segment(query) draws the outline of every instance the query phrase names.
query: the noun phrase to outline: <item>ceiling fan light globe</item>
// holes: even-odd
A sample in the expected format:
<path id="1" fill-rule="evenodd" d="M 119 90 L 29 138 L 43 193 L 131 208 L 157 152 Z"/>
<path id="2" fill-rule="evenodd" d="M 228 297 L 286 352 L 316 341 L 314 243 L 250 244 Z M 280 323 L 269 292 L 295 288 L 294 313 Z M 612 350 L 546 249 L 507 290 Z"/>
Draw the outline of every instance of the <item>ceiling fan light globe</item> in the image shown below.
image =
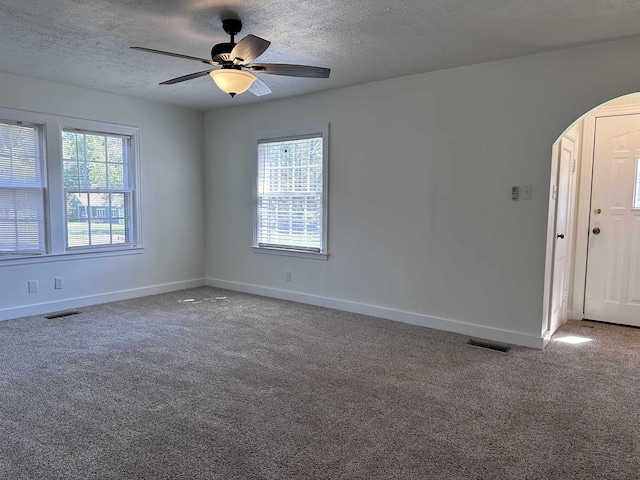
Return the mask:
<path id="1" fill-rule="evenodd" d="M 234 95 L 242 93 L 249 89 L 255 80 L 255 76 L 242 70 L 236 69 L 228 69 L 214 70 L 209 74 L 219 88 L 226 93 Z"/>

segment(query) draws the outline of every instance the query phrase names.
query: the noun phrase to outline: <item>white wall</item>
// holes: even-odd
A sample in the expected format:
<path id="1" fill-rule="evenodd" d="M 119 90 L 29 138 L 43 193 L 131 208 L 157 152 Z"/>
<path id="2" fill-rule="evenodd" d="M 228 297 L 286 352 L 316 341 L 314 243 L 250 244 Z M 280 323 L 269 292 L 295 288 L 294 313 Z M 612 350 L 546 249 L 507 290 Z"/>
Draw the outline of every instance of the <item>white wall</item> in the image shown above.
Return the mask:
<path id="1" fill-rule="evenodd" d="M 136 126 L 140 128 L 140 157 L 141 167 L 143 232 L 145 248 L 141 254 L 113 257 L 62 261 L 14 266 L 0 265 L 0 319 L 67 308 L 87 304 L 181 288 L 202 283 L 204 275 L 204 208 L 202 202 L 204 188 L 202 159 L 203 155 L 202 113 L 185 109 L 4 74 L 0 74 L 0 107 L 24 110 Z M 35 294 L 27 294 L 27 280 L 38 280 L 40 292 Z M 54 291 L 54 279 L 57 275 L 64 277 L 64 289 Z"/>
<path id="2" fill-rule="evenodd" d="M 599 103 L 640 89 L 640 70 L 636 63 L 640 40 L 635 38 L 528 57 L 406 77 L 283 100 L 209 112 L 205 116 L 205 133 L 208 283 L 358 311 L 484 337 L 541 347 L 546 227 L 552 144 L 574 120 Z M 252 180 L 253 146 L 249 140 L 255 131 L 326 122 L 330 124 L 329 260 L 321 261 L 252 253 Z M 533 184 L 533 201 L 511 201 L 510 186 Z M 292 283 L 285 283 L 285 270 L 292 271 Z"/>

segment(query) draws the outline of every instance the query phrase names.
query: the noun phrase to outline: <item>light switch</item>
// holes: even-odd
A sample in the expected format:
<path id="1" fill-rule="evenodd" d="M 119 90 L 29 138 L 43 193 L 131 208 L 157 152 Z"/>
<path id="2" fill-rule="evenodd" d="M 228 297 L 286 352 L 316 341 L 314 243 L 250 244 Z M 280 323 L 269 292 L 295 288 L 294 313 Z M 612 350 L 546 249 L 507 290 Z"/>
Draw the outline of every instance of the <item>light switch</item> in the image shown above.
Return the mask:
<path id="1" fill-rule="evenodd" d="M 524 185 L 522 189 L 522 192 L 521 196 L 522 200 L 531 200 L 532 198 L 532 189 L 533 189 L 532 185 Z"/>

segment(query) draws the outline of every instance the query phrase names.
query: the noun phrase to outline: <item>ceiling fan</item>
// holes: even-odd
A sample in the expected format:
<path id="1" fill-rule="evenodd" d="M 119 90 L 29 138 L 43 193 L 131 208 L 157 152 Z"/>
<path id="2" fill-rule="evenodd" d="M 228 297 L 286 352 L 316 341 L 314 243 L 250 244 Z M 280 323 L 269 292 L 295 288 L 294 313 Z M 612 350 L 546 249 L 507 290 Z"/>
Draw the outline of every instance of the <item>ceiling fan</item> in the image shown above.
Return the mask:
<path id="1" fill-rule="evenodd" d="M 222 23 L 224 31 L 230 35 L 230 42 L 214 45 L 211 51 L 211 60 L 175 53 L 141 47 L 129 47 L 133 49 L 158 54 L 198 61 L 216 67 L 171 79 L 160 83 L 160 85 L 171 85 L 207 75 L 211 77 L 219 88 L 233 97 L 247 90 L 257 96 L 261 96 L 273 93 L 267 84 L 250 72 L 254 72 L 277 75 L 311 78 L 328 78 L 330 74 L 330 69 L 321 67 L 301 65 L 263 63 L 259 64 L 251 63 L 269 47 L 270 42 L 254 35 L 247 35 L 236 44 L 233 39 L 242 30 L 242 22 L 237 19 L 224 19 Z"/>

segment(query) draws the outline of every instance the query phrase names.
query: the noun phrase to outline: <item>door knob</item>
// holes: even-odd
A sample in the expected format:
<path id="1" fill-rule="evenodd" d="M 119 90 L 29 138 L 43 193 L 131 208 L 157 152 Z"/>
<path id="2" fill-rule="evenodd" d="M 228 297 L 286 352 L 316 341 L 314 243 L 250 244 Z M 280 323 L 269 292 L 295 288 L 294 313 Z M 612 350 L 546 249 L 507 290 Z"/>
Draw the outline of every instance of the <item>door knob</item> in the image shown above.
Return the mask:
<path id="1" fill-rule="evenodd" d="M 563 234 L 559 234 L 558 233 L 557 238 L 564 239 L 565 237 L 565 235 Z"/>
<path id="2" fill-rule="evenodd" d="M 593 228 L 592 232 L 595 236 L 596 235 L 600 234 L 601 231 L 600 228 L 596 227 L 594 228 Z"/>

